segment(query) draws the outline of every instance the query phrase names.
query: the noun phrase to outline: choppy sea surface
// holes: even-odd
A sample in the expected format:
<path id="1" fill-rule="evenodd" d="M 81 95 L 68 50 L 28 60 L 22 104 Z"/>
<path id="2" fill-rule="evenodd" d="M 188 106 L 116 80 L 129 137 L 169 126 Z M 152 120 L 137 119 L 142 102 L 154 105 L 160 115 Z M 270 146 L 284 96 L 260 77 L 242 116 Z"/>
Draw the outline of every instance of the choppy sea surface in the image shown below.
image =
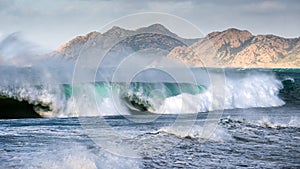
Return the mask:
<path id="1" fill-rule="evenodd" d="M 77 109 L 70 108 L 73 93 L 69 93 L 72 86 L 63 84 L 55 88 L 39 86 L 29 87 L 1 84 L 1 105 L 12 105 L 19 106 L 21 105 L 10 100 L 25 101 L 34 110 L 47 118 L 32 118 L 0 119 L 0 168 L 244 168 L 300 168 L 300 74 L 298 70 L 234 70 L 228 70 L 225 74 L 226 78 L 225 97 L 222 111 L 217 107 L 213 108 L 209 107 L 211 95 L 208 83 L 200 83 L 192 86 L 195 90 L 189 91 L 189 84 L 159 83 L 155 84 L 146 82 L 140 83 L 135 82 L 129 85 L 124 90 L 124 84 L 98 83 L 92 85 L 96 92 L 98 100 L 97 105 L 101 114 L 94 114 L 93 107 L 88 103 L 89 99 L 82 95 L 82 99 L 80 106 L 80 113 L 74 113 Z M 118 93 L 121 110 L 126 107 L 124 114 L 118 114 L 111 104 L 112 100 L 106 89 L 112 89 Z M 75 92 L 85 92 L 92 86 L 88 85 L 82 89 L 75 88 Z M 9 106 L 4 109 L 0 109 L 3 117 L 7 117 L 3 111 L 9 110 Z M 189 114 L 191 106 L 199 113 Z M 178 110 L 178 104 L 184 105 L 185 109 Z M 16 108 L 14 112 L 26 113 Z M 153 93 L 149 91 L 159 91 L 159 93 Z M 160 109 L 163 104 L 164 109 Z"/>

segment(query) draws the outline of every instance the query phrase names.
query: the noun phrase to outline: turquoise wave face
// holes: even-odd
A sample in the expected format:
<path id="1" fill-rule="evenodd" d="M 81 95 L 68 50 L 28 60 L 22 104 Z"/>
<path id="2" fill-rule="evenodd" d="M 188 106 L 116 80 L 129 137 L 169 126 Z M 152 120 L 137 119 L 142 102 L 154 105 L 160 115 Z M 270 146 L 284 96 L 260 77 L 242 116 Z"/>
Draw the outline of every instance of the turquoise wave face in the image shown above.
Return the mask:
<path id="1" fill-rule="evenodd" d="M 99 82 L 92 85 L 94 85 L 95 93 L 98 97 L 102 98 L 109 97 L 111 91 L 112 92 L 118 90 L 125 96 L 127 94 L 132 93 L 133 96 L 135 92 L 136 93 L 140 93 L 144 96 L 151 96 L 152 91 L 159 91 L 166 97 L 170 97 L 178 95 L 182 93 L 186 93 L 194 95 L 199 94 L 206 90 L 207 87 L 203 85 L 188 84 L 182 83 L 183 84 L 169 83 L 148 83 L 136 82 L 128 84 L 122 83 L 114 83 L 114 84 L 103 82 Z M 80 89 L 72 89 L 71 85 L 64 84 L 63 87 L 66 98 L 70 98 L 72 95 L 72 90 L 82 90 Z"/>
<path id="2" fill-rule="evenodd" d="M 155 83 L 133 82 L 128 84 L 126 83 L 114 83 L 96 82 L 98 83 L 90 84 L 84 88 L 84 86 L 77 88 L 72 89 L 71 85 L 64 85 L 64 92 L 67 99 L 71 98 L 72 92 L 84 93 L 90 95 L 89 97 L 93 97 L 94 94 L 96 98 L 101 100 L 117 95 L 117 97 L 123 100 L 130 109 L 135 109 L 141 111 L 155 110 L 155 107 L 159 107 L 163 102 L 167 98 L 179 95 L 183 93 L 194 95 L 200 94 L 206 90 L 206 88 L 204 85 L 194 84 L 189 84 L 183 83 L 179 84 L 173 83 Z M 91 93 L 91 86 L 92 85 L 93 90 Z"/>

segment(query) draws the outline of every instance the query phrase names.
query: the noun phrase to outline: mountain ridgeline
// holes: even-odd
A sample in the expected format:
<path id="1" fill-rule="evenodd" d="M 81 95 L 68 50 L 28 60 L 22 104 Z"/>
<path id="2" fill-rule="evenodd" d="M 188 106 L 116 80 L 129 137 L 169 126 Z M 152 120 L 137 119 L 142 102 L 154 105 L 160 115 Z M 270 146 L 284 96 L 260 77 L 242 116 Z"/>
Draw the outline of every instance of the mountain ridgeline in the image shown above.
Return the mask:
<path id="1" fill-rule="evenodd" d="M 67 58 L 71 58 L 76 59 L 83 47 L 94 46 L 96 45 L 101 48 L 106 49 L 113 44 L 122 44 L 131 48 L 133 51 L 145 48 L 158 47 L 169 51 L 168 57 L 179 59 L 190 66 L 197 67 L 225 67 L 258 68 L 296 68 L 300 67 L 300 37 L 296 38 L 285 38 L 273 35 L 252 35 L 248 30 L 240 30 L 232 28 L 221 32 L 213 32 L 202 38 L 194 39 L 188 39 L 182 38 L 173 33 L 163 26 L 159 24 L 155 24 L 147 27 L 136 29 L 138 30 L 126 30 L 116 26 L 104 33 L 92 32 L 84 36 L 78 36 L 60 47 L 57 52 Z"/>

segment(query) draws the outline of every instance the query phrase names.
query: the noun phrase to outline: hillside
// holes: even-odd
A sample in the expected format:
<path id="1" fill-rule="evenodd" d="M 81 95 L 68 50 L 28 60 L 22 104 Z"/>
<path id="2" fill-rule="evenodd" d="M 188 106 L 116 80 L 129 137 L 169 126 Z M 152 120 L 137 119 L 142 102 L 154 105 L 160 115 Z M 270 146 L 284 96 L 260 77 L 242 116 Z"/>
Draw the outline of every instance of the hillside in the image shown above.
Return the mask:
<path id="1" fill-rule="evenodd" d="M 185 39 L 180 37 L 173 33 L 163 26 L 159 24 L 155 24 L 147 27 L 140 28 L 136 30 L 126 30 L 116 26 L 104 33 L 92 32 L 84 36 L 79 36 L 58 48 L 58 52 L 65 57 L 76 59 L 83 47 L 93 46 L 97 45 L 101 48 L 105 49 L 113 44 L 122 42 L 134 49 L 141 48 L 141 46 L 147 47 L 156 46 L 166 46 L 168 50 L 170 50 L 168 57 L 179 59 L 188 65 L 198 67 L 237 67 L 252 68 L 256 67 L 263 68 L 270 68 L 274 67 L 281 68 L 295 68 L 300 67 L 300 38 L 285 38 L 273 35 L 252 35 L 248 30 L 240 30 L 232 28 L 221 32 L 213 32 L 202 38 L 196 39 Z M 164 35 L 164 36 L 154 35 L 159 34 Z"/>
<path id="2" fill-rule="evenodd" d="M 154 24 L 147 27 L 140 28 L 136 30 L 128 30 L 115 26 L 106 32 L 102 34 L 99 32 L 91 32 L 84 36 L 78 36 L 67 43 L 58 48 L 58 52 L 67 58 L 71 58 L 75 59 L 79 56 L 80 50 L 84 47 L 93 46 L 97 45 L 100 48 L 106 49 L 112 45 L 112 44 L 116 44 L 121 42 L 125 40 L 129 43 L 129 42 L 133 45 L 141 46 L 142 45 L 147 46 L 151 46 L 151 44 L 145 44 L 147 43 L 153 42 L 153 36 L 149 36 L 149 34 L 155 34 L 166 35 L 164 36 L 156 36 L 158 41 L 160 38 L 164 38 L 164 42 L 166 42 L 175 45 L 168 48 L 174 48 L 179 45 L 185 46 L 194 44 L 198 39 L 185 39 L 180 37 L 173 33 L 163 26 L 159 24 Z M 174 42 L 176 43 L 169 42 L 174 40 L 181 43 Z M 148 38 L 151 37 L 149 42 L 146 40 Z M 134 46 L 131 47 L 135 48 Z"/>
<path id="3" fill-rule="evenodd" d="M 240 30 L 232 28 L 221 32 L 212 32 L 192 45 L 187 47 L 178 47 L 172 50 L 168 57 L 177 58 L 184 61 L 186 64 L 194 66 L 221 67 L 240 67 L 249 68 L 253 67 L 266 68 L 279 67 L 283 68 L 288 67 L 300 67 L 300 38 L 291 38 L 289 39 L 280 37 L 273 35 L 259 35 L 255 36 L 245 30 Z"/>

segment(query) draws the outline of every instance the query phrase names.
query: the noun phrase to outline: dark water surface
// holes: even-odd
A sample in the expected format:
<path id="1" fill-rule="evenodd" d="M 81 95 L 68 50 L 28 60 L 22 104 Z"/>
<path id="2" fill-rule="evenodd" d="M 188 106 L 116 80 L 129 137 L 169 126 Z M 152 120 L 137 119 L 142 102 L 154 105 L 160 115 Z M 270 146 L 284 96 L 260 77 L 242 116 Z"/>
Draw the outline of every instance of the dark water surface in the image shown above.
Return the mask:
<path id="1" fill-rule="evenodd" d="M 300 118 L 299 107 L 290 107 L 285 106 L 277 108 L 261 108 L 226 110 L 219 121 L 213 135 L 206 138 L 197 133 L 201 128 L 203 119 L 207 113 L 202 113 L 198 115 L 196 122 L 193 128 L 192 134 L 186 135 L 181 135 L 179 131 L 165 131 L 160 129 L 173 123 L 176 118 L 176 115 L 165 115 L 161 116 L 152 122 L 143 124 L 135 123 L 121 116 L 106 117 L 105 121 L 112 127 L 110 128 L 130 138 L 122 140 L 132 145 L 133 149 L 139 149 L 139 158 L 130 158 L 112 154 L 92 139 L 94 137 L 103 137 L 103 133 L 98 133 L 91 135 L 86 131 L 82 121 L 89 122 L 89 124 L 94 125 L 97 131 L 101 132 L 101 124 L 97 124 L 97 121 L 102 121 L 98 118 L 67 118 L 31 119 L 1 120 L 0 131 L 0 167 L 3 168 L 183 168 L 196 168 L 203 167 L 208 168 L 225 167 L 278 168 L 286 167 L 296 168 L 300 168 L 300 128 L 299 124 Z M 171 145 L 171 149 L 165 150 L 163 147 Z M 149 115 L 137 118 L 142 118 L 147 119 Z M 149 148 L 154 150 L 148 152 Z"/>

